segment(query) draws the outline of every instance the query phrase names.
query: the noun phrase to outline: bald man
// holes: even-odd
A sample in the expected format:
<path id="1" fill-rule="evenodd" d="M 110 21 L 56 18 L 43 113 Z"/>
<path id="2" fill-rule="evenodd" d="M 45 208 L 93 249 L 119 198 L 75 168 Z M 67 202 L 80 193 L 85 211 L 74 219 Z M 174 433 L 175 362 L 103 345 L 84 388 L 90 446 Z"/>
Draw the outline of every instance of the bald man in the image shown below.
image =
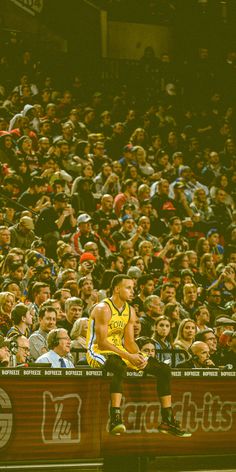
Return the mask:
<path id="1" fill-rule="evenodd" d="M 187 360 L 178 364 L 178 368 L 192 369 L 193 368 L 212 368 L 216 366 L 210 358 L 210 350 L 208 344 L 205 343 L 201 341 L 195 341 L 189 350 L 189 353 L 191 357 Z"/>

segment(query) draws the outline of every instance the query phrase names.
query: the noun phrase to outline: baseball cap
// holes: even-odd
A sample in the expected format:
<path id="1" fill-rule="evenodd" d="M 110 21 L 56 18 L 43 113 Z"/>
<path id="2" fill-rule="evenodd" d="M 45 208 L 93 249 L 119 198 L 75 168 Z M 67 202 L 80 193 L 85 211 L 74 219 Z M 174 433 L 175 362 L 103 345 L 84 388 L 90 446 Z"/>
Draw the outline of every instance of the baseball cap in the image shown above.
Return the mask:
<path id="1" fill-rule="evenodd" d="M 124 215 L 122 218 L 122 222 L 124 222 L 129 219 L 135 220 L 134 219 L 131 215 Z"/>
<path id="2" fill-rule="evenodd" d="M 219 233 L 218 229 L 216 228 L 211 228 L 207 233 L 207 237 L 210 237 L 212 234 Z"/>
<path id="3" fill-rule="evenodd" d="M 132 152 L 133 148 L 132 144 L 128 144 L 123 147 L 123 152 Z"/>
<path id="4" fill-rule="evenodd" d="M 59 193 L 54 196 L 54 201 L 63 202 L 67 202 L 69 201 L 69 197 L 63 192 L 61 192 Z"/>
<path id="5" fill-rule="evenodd" d="M 7 346 L 9 349 L 10 344 L 10 340 L 6 338 L 3 337 L 5 336 L 0 335 L 0 349 L 5 346 Z"/>
<path id="6" fill-rule="evenodd" d="M 80 217 L 77 218 L 77 222 L 78 224 L 82 223 L 86 223 L 90 221 L 91 221 L 91 216 L 85 213 L 82 214 L 78 216 Z"/>
<path id="7" fill-rule="evenodd" d="M 224 316 L 221 316 L 217 317 L 215 321 L 215 325 L 216 327 L 221 326 L 225 326 L 223 325 L 228 326 L 226 325 L 231 326 L 236 326 L 236 321 L 233 320 L 229 317 Z"/>
<path id="8" fill-rule="evenodd" d="M 88 252 L 84 252 L 81 256 L 80 259 L 80 263 L 85 262 L 83 261 L 88 261 L 88 260 L 96 262 L 96 258 L 92 253 Z"/>
<path id="9" fill-rule="evenodd" d="M 30 230 L 34 230 L 34 223 L 32 218 L 27 216 L 22 216 L 24 217 L 21 217 L 19 221 L 21 225 L 25 227 L 26 229 Z"/>

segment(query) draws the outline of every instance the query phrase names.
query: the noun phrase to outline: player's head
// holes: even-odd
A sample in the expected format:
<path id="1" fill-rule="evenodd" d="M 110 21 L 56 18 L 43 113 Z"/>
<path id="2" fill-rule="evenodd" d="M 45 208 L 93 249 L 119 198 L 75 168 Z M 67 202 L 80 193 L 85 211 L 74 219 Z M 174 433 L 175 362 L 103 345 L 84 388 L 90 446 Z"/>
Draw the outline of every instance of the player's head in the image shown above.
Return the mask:
<path id="1" fill-rule="evenodd" d="M 113 277 L 111 284 L 111 291 L 112 295 L 116 295 L 120 297 L 122 300 L 127 301 L 131 301 L 133 297 L 134 283 L 132 279 L 128 276 L 124 274 L 119 274 Z"/>

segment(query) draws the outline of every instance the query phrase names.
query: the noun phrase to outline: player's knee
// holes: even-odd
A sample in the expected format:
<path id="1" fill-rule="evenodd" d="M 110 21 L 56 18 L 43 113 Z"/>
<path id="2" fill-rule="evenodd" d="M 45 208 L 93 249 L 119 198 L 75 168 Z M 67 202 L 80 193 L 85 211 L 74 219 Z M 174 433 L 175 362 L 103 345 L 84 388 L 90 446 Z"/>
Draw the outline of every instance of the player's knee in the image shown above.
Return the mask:
<path id="1" fill-rule="evenodd" d="M 115 374 L 117 377 L 121 378 L 125 377 L 127 369 L 127 367 L 123 360 L 118 356 L 116 355 L 112 355 L 114 356 L 109 356 L 109 358 L 106 364 L 106 370 L 111 372 Z"/>

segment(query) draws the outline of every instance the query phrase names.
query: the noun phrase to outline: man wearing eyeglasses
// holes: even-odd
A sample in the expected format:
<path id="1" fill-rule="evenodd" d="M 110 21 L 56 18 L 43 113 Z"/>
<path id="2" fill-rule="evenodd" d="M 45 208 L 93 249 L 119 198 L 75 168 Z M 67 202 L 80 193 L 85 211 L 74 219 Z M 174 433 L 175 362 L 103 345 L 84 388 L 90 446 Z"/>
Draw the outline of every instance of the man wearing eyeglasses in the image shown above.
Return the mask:
<path id="1" fill-rule="evenodd" d="M 215 366 L 217 366 L 221 364 L 221 360 L 220 351 L 218 350 L 217 339 L 214 332 L 212 328 L 207 328 L 197 333 L 195 337 L 195 341 L 199 341 L 203 342 L 207 344 L 209 348 L 210 359 L 214 362 Z"/>
<path id="2" fill-rule="evenodd" d="M 29 344 L 29 340 L 26 336 L 22 335 L 16 335 L 11 338 L 12 342 L 16 343 L 15 360 L 17 365 L 27 364 L 30 359 L 29 360 L 30 353 Z"/>
<path id="3" fill-rule="evenodd" d="M 36 361 L 36 363 L 50 363 L 52 368 L 74 368 L 74 364 L 72 362 L 70 358 L 70 354 L 71 340 L 66 330 L 62 328 L 58 328 L 56 329 L 52 329 L 49 333 L 47 337 L 47 342 L 49 351 L 41 355 Z"/>

